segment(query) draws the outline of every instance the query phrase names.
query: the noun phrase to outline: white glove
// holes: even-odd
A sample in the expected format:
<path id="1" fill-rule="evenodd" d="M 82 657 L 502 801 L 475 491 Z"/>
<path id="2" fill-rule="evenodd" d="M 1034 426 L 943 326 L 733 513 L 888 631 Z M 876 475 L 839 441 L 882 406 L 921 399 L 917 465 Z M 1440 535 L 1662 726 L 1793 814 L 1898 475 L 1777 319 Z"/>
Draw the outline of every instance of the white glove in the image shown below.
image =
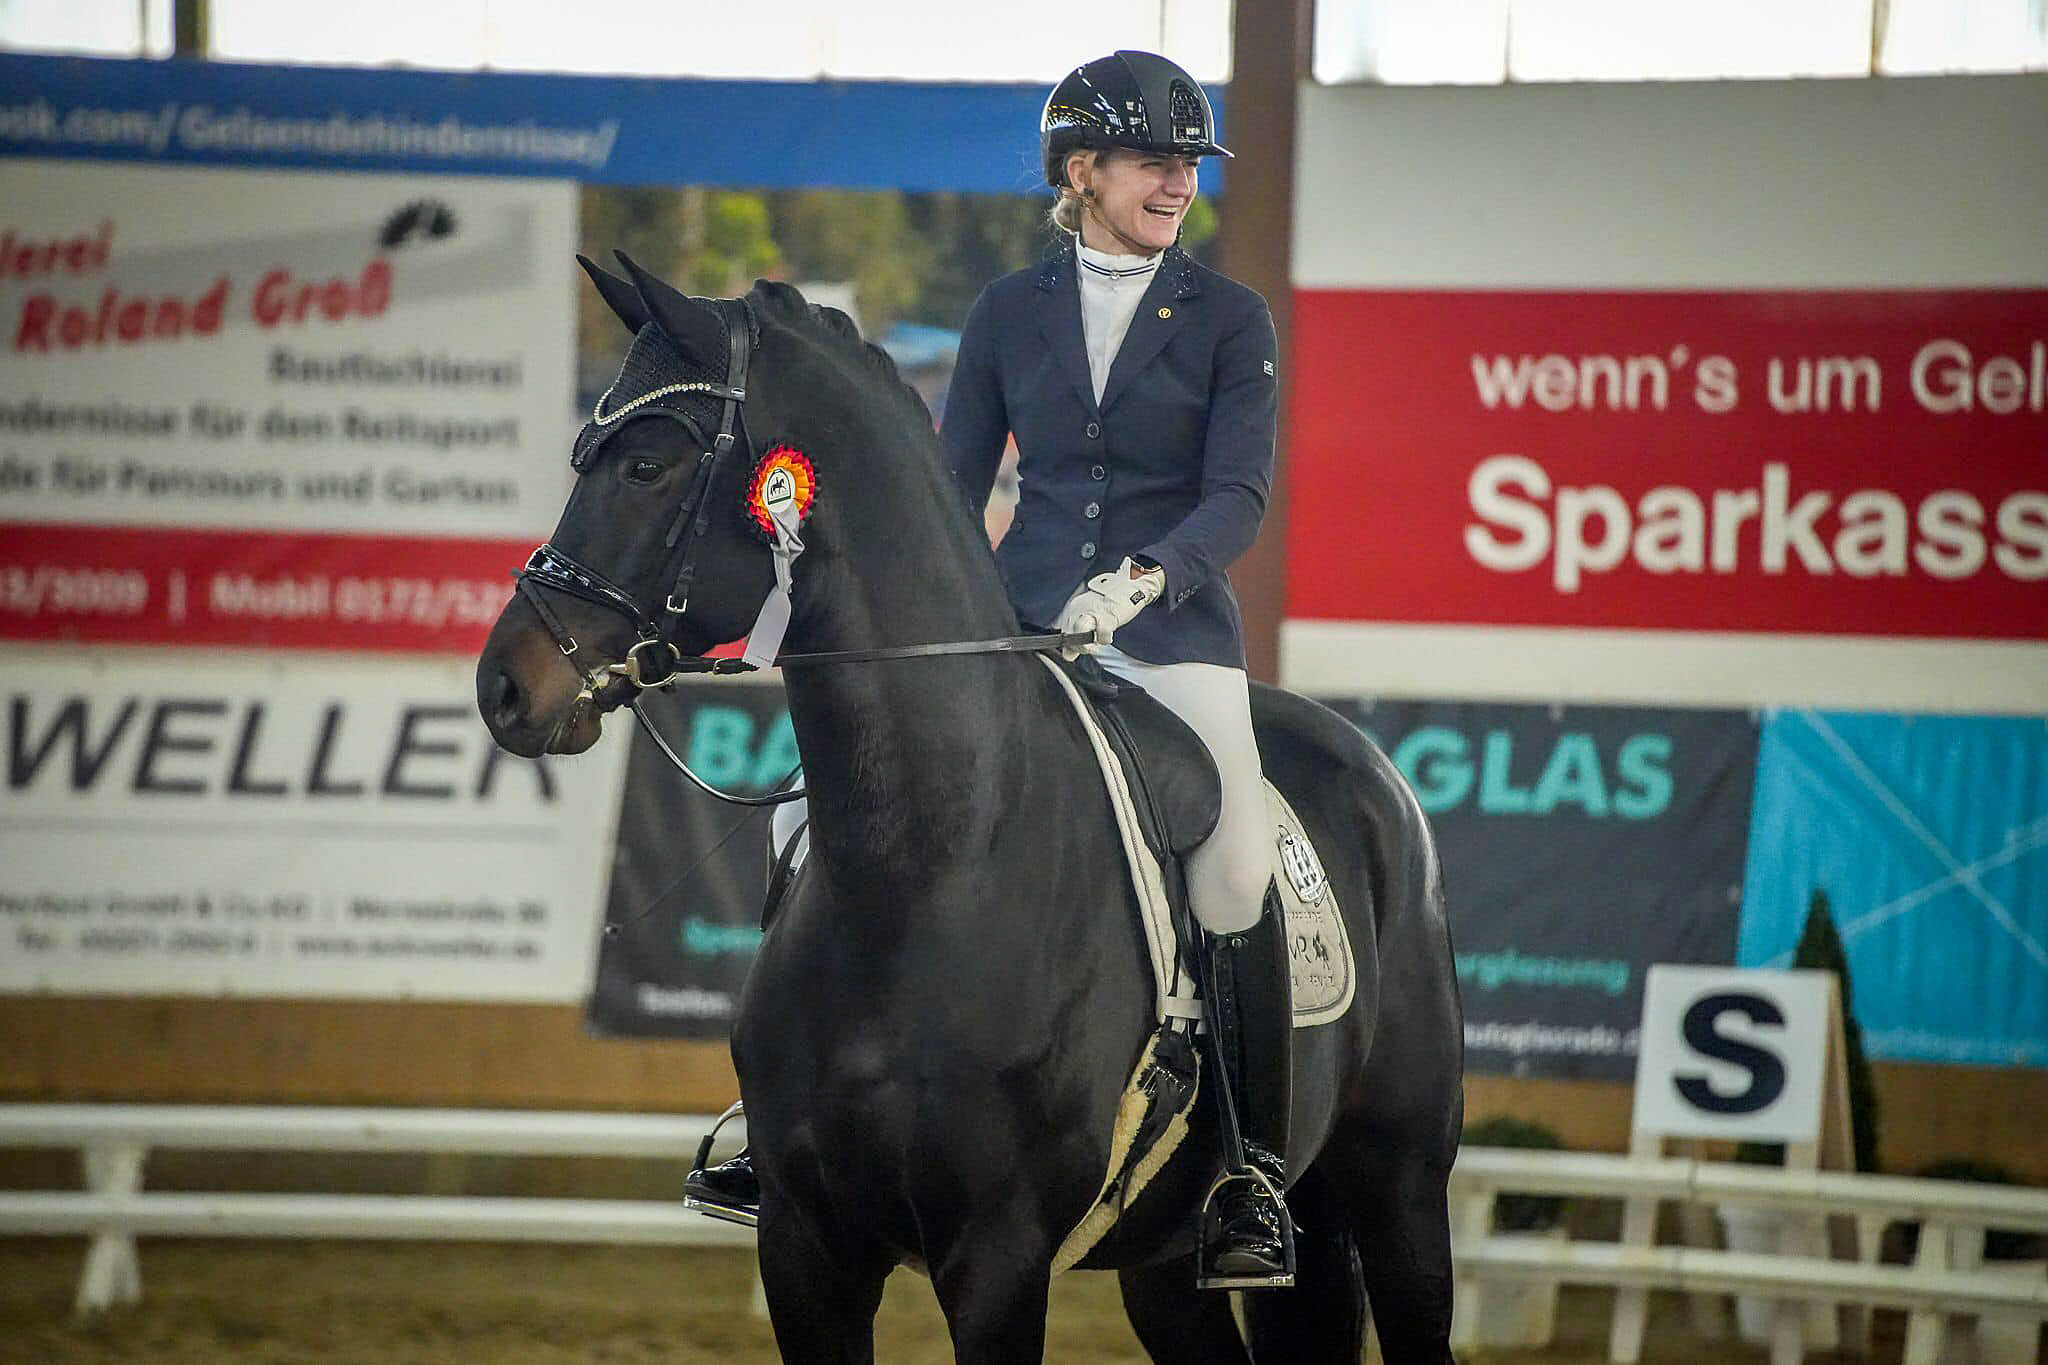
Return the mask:
<path id="1" fill-rule="evenodd" d="M 1095 639 L 1089 644 L 1062 649 L 1063 656 L 1071 659 L 1111 642 L 1115 629 L 1129 623 L 1144 607 L 1161 597 L 1166 583 L 1163 569 L 1139 567 L 1127 556 L 1116 570 L 1097 575 L 1074 593 L 1060 612 L 1055 628 L 1060 635 L 1093 632 Z"/>

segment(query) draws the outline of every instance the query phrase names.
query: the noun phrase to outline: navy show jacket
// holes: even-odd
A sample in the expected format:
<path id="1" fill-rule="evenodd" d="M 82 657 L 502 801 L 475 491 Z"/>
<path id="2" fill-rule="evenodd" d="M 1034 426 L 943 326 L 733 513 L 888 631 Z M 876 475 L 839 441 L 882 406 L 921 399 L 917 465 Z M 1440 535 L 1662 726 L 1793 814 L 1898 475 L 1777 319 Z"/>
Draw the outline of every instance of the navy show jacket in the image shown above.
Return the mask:
<path id="1" fill-rule="evenodd" d="M 1020 501 L 997 553 L 1013 603 L 1025 622 L 1050 627 L 1067 599 L 1090 576 L 1117 567 L 1126 555 L 1147 556 L 1165 569 L 1165 596 L 1116 633 L 1115 645 L 1137 660 L 1161 664 L 1192 661 L 1244 668 L 1241 615 L 1225 569 L 1251 545 L 1264 513 L 1272 474 L 1277 406 L 1277 343 L 1268 307 L 1257 291 L 1197 263 L 1177 247 L 1167 249 L 1111 365 L 1100 405 L 1095 400 L 1085 346 L 1074 246 L 1069 238 L 1042 264 L 1003 277 L 985 288 L 967 318 L 940 429 L 954 470 L 977 517 L 988 500 L 1008 435 L 1019 447 Z"/>

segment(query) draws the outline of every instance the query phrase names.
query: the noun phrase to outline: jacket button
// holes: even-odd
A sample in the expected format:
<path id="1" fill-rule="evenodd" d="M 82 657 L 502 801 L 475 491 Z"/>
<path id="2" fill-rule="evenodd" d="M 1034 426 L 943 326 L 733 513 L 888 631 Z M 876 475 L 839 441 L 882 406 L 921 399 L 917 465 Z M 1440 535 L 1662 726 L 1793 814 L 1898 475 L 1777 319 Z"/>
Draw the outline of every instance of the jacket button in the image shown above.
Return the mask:
<path id="1" fill-rule="evenodd" d="M 1090 502 L 1083 511 L 1086 518 L 1093 519 L 1099 517 L 1101 510 L 1100 504 L 1096 502 Z"/>
<path id="2" fill-rule="evenodd" d="M 1098 548 L 1095 542 L 1089 541 L 1083 544 L 1080 552 L 1083 559 L 1091 559 L 1096 556 Z"/>
<path id="3" fill-rule="evenodd" d="M 1106 479 L 1106 470 L 1104 466 L 1100 464 L 1096 464 L 1091 467 L 1090 472 L 1091 478 L 1098 481 Z"/>
<path id="4" fill-rule="evenodd" d="M 1085 433 L 1089 439 L 1095 439 L 1100 437 L 1101 431 L 1099 423 L 1091 422 L 1086 426 Z"/>

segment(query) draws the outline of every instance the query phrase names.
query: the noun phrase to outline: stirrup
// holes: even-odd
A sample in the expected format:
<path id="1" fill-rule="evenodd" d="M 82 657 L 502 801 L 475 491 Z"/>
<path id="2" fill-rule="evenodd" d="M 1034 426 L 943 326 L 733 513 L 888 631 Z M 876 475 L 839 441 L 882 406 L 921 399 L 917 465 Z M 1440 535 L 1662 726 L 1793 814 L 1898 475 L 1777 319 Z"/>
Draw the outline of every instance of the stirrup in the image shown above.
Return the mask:
<path id="1" fill-rule="evenodd" d="M 701 1141 L 694 1162 L 686 1177 L 683 1207 L 708 1217 L 750 1228 L 758 1227 L 758 1208 L 719 1200 L 706 1194 L 695 1192 L 690 1188 L 690 1182 L 702 1176 L 707 1168 L 711 1151 L 718 1134 L 729 1121 L 744 1114 L 743 1101 L 736 1101 L 721 1114 Z M 750 1148 L 744 1147 L 735 1156 L 744 1155 Z"/>
<path id="2" fill-rule="evenodd" d="M 1241 1169 L 1220 1174 L 1204 1198 L 1198 1223 L 1197 1284 L 1198 1289 L 1246 1290 L 1294 1287 L 1296 1280 L 1297 1265 L 1295 1229 L 1284 1195 L 1266 1174 L 1252 1164 Z M 1256 1186 L 1257 1196 L 1270 1202 L 1278 1221 L 1282 1269 L 1279 1273 L 1246 1275 L 1214 1272 L 1209 1265 L 1206 1238 L 1211 1210 L 1215 1207 L 1219 1193 L 1240 1182 Z"/>

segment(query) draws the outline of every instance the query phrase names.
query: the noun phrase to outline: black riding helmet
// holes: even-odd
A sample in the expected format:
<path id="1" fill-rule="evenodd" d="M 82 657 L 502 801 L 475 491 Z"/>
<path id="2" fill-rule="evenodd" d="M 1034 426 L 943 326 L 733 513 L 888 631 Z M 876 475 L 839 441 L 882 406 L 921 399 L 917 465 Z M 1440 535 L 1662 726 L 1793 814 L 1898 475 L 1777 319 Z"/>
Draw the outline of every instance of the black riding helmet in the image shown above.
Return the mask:
<path id="1" fill-rule="evenodd" d="M 1055 188 L 1066 187 L 1065 160 L 1074 150 L 1116 147 L 1172 155 L 1233 155 L 1215 141 L 1214 115 L 1203 88 L 1179 65 L 1155 53 L 1121 50 L 1077 67 L 1055 86 L 1044 107 L 1041 126 L 1041 146 L 1047 181 Z"/>

